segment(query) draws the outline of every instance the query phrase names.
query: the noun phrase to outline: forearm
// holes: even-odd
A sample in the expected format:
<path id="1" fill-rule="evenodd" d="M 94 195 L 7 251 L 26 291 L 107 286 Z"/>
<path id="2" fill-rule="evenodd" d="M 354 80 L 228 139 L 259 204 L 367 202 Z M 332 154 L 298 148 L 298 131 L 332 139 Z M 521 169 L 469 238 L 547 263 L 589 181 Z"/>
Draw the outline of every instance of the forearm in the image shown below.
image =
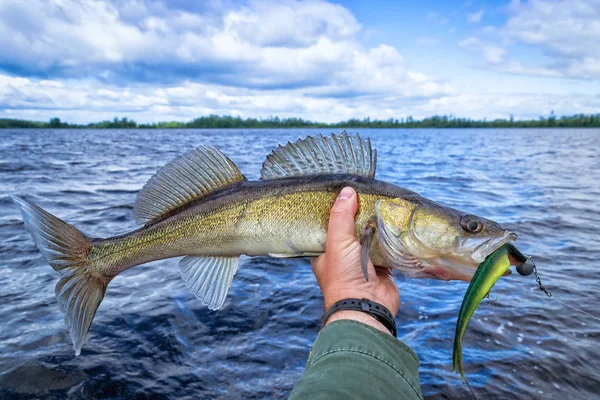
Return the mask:
<path id="1" fill-rule="evenodd" d="M 371 316 L 365 313 L 360 311 L 355 311 L 345 310 L 343 311 L 339 311 L 332 315 L 328 320 L 325 326 L 330 324 L 335 321 L 342 320 L 353 320 L 370 326 L 382 332 L 383 333 L 391 336 L 391 332 L 380 322 Z"/>
<path id="2" fill-rule="evenodd" d="M 418 360 L 414 352 L 403 343 L 389 334 L 384 327 L 367 314 L 363 315 L 373 321 L 365 320 L 369 325 L 355 320 L 341 319 L 328 321 L 327 325 L 320 333 L 312 348 L 306 369 L 291 395 L 290 399 L 321 399 L 352 398 L 387 399 L 393 398 L 416 399 L 422 398 L 418 377 Z M 373 324 L 381 325 L 381 329 Z"/>

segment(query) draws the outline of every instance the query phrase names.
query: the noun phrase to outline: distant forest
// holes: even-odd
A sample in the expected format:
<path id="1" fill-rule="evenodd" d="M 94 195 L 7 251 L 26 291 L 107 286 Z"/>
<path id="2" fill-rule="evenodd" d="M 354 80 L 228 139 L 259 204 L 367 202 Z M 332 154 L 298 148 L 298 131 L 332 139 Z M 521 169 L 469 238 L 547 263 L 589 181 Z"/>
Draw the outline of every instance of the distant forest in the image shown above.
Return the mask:
<path id="1" fill-rule="evenodd" d="M 285 118 L 273 117 L 262 119 L 212 115 L 198 118 L 188 122 L 161 122 L 146 124 L 136 122 L 127 118 L 116 119 L 86 124 L 75 124 L 62 121 L 58 118 L 53 118 L 47 122 L 12 119 L 0 119 L 0 128 L 48 128 L 71 129 L 91 128 L 96 129 L 133 129 L 137 128 L 146 129 L 172 129 L 203 128 L 213 129 L 226 128 L 248 128 L 252 129 L 275 128 L 577 128 L 600 127 L 600 114 L 580 114 L 569 116 L 556 117 L 553 113 L 548 118 L 542 117 L 532 120 L 515 120 L 512 116 L 508 119 L 482 120 L 476 120 L 468 118 L 458 118 L 451 116 L 434 116 L 421 119 L 406 118 L 381 120 L 361 119 L 352 119 L 335 123 L 326 123 L 309 121 L 299 118 Z"/>

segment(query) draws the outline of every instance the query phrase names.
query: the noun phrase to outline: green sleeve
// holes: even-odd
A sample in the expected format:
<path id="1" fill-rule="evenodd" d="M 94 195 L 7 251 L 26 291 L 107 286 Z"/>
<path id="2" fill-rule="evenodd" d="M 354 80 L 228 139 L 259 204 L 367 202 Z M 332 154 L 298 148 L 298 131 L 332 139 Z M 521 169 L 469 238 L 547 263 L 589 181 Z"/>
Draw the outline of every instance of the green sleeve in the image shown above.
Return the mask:
<path id="1" fill-rule="evenodd" d="M 422 399 L 418 376 L 419 361 L 415 353 L 401 341 L 365 324 L 350 320 L 337 320 L 326 326 L 319 334 L 310 353 L 306 368 L 291 395 L 290 399 L 400 399 Z"/>

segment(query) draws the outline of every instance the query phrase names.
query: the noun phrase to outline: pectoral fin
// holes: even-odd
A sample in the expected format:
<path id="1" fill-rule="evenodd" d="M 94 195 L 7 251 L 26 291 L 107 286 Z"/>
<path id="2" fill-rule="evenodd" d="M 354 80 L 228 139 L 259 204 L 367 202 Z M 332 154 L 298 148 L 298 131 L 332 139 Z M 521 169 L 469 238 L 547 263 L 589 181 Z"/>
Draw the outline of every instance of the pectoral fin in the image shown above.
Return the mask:
<path id="1" fill-rule="evenodd" d="M 367 281 L 369 280 L 368 274 L 368 270 L 369 256 L 373 238 L 375 232 L 376 226 L 376 219 L 372 217 L 367 223 L 363 229 L 359 241 L 362 247 L 361 254 L 361 265 L 364 276 Z"/>

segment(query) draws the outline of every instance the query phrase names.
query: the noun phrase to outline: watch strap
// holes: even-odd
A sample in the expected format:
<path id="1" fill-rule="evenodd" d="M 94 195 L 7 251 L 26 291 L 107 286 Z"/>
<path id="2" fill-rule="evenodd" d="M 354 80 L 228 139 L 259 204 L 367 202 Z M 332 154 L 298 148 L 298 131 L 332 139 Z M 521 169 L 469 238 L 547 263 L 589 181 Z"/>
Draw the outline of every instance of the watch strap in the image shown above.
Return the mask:
<path id="1" fill-rule="evenodd" d="M 358 311 L 363 312 L 371 316 L 384 325 L 394 337 L 397 337 L 397 333 L 396 324 L 393 316 L 387 308 L 381 304 L 364 298 L 360 299 L 356 298 L 347 298 L 339 301 L 333 304 L 326 313 L 323 318 L 323 322 L 322 326 L 324 326 L 330 317 L 337 312 L 342 311 Z"/>

